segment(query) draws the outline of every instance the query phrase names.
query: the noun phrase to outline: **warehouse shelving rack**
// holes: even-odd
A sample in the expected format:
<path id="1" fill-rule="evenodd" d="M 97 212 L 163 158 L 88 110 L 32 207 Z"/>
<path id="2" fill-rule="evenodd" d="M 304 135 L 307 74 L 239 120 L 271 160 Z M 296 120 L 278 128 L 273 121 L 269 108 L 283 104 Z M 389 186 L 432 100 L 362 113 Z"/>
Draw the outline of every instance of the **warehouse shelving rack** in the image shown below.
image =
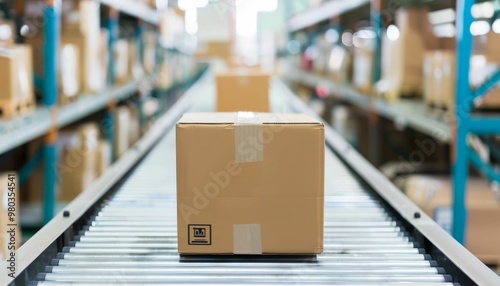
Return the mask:
<path id="1" fill-rule="evenodd" d="M 78 121 L 98 111 L 105 109 L 107 112 L 106 116 L 109 124 L 107 139 L 113 142 L 113 111 L 117 103 L 130 97 L 138 91 L 141 87 L 149 85 L 153 78 L 158 77 L 158 61 L 154 74 L 145 75 L 140 79 L 121 86 L 115 84 L 114 60 L 113 50 L 114 44 L 118 37 L 118 21 L 119 13 L 124 13 L 136 18 L 141 23 L 158 24 L 161 12 L 137 1 L 131 0 L 124 1 L 102 0 L 100 4 L 109 6 L 110 10 L 107 26 L 110 32 L 109 43 L 109 80 L 107 89 L 96 94 L 82 94 L 75 102 L 62 106 L 58 106 L 58 62 L 61 21 L 60 9 L 61 1 L 49 0 L 44 0 L 44 41 L 43 54 L 45 65 L 44 75 L 41 79 L 43 106 L 39 107 L 31 114 L 8 120 L 0 120 L 0 154 L 5 153 L 40 136 L 44 136 L 44 146 L 25 165 L 19 172 L 19 181 L 23 184 L 40 163 L 45 166 L 43 177 L 43 223 L 50 221 L 54 215 L 56 207 L 55 191 L 57 182 L 56 165 L 58 159 L 56 146 L 59 129 Z M 178 50 L 174 47 L 168 49 L 158 46 L 162 52 L 185 54 L 187 52 Z M 136 37 L 140 39 L 143 27 L 140 23 L 137 28 Z M 194 76 L 186 81 L 198 78 Z M 172 85 L 172 89 L 178 88 Z"/>
<path id="2" fill-rule="evenodd" d="M 458 65 L 457 80 L 457 96 L 454 122 L 449 122 L 430 114 L 423 103 L 409 99 L 401 99 L 397 102 L 390 102 L 360 93 L 349 85 L 338 85 L 325 78 L 305 72 L 293 67 L 288 68 L 289 72 L 283 75 L 286 79 L 312 87 L 323 86 L 332 91 L 342 99 L 369 112 L 370 130 L 370 142 L 377 142 L 375 121 L 379 115 L 393 121 L 401 126 L 408 126 L 441 142 L 454 144 L 455 158 L 453 169 L 453 224 L 452 231 L 453 235 L 460 243 L 465 244 L 466 210 L 465 206 L 466 188 L 469 162 L 471 163 L 489 179 L 500 183 L 500 174 L 494 168 L 484 161 L 467 145 L 468 135 L 472 133 L 479 135 L 500 134 L 500 117 L 472 114 L 472 107 L 475 100 L 483 96 L 500 82 L 500 71 L 498 71 L 481 86 L 472 91 L 469 82 L 470 57 L 472 53 L 472 36 L 470 30 L 473 19 L 471 12 L 472 6 L 475 2 L 485 2 L 470 0 L 456 0 L 457 20 L 457 60 Z M 373 68 L 373 84 L 379 80 L 381 68 L 380 59 L 382 24 L 380 6 L 382 0 L 362 1 L 345 1 L 331 0 L 317 7 L 294 16 L 289 20 L 288 27 L 290 33 L 294 33 L 300 30 L 308 29 L 313 26 L 363 6 L 370 6 L 370 18 L 376 37 L 376 47 Z M 436 9 L 453 7 L 453 1 L 426 1 L 423 5 L 434 5 Z M 371 148 L 369 155 L 370 161 L 376 164 L 375 148 Z M 327 12 L 326 6 L 338 8 Z"/>
<path id="3" fill-rule="evenodd" d="M 453 202 L 453 235 L 460 243 L 465 243 L 465 236 L 467 217 L 467 212 L 465 204 L 467 182 L 469 162 L 484 173 L 489 179 L 500 183 L 500 174 L 496 171 L 487 163 L 482 160 L 468 145 L 468 137 L 470 133 L 481 135 L 488 134 L 500 134 L 500 116 L 491 116 L 477 115 L 472 113 L 473 104 L 475 100 L 482 97 L 491 89 L 500 83 L 500 69 L 484 83 L 473 91 L 470 86 L 469 81 L 470 59 L 472 52 L 472 37 L 470 28 L 474 20 L 471 11 L 474 0 L 461 0 L 457 2 L 457 30 L 457 64 L 458 68 L 457 77 L 457 94 L 455 110 L 456 114 L 456 134 L 455 163 L 453 167 L 454 199 Z"/>

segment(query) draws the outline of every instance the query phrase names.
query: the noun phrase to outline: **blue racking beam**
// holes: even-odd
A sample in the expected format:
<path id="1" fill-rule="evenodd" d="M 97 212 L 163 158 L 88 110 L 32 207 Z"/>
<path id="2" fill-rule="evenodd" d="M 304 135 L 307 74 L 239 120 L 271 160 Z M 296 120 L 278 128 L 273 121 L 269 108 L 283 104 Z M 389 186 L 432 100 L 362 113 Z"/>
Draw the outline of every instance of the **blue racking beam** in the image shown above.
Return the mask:
<path id="1" fill-rule="evenodd" d="M 499 182 L 500 184 L 500 174 L 494 170 L 494 168 L 486 162 L 483 161 L 475 151 L 471 150 L 469 154 L 471 163 L 486 176 L 489 180 Z"/>
<path id="2" fill-rule="evenodd" d="M 45 138 L 45 144 L 43 148 L 44 169 L 43 218 L 44 223 L 48 222 L 53 218 L 55 211 L 56 196 L 57 176 L 56 163 L 57 165 L 57 135 L 56 116 L 57 112 L 56 107 L 58 95 L 58 68 L 59 42 L 60 31 L 59 6 L 58 2 L 49 0 L 44 10 L 45 19 L 44 32 L 44 61 L 43 98 L 44 105 L 51 108 L 53 126 Z"/>
<path id="3" fill-rule="evenodd" d="M 474 95 L 474 99 L 480 98 L 481 97 L 485 95 L 498 84 L 500 83 L 500 70 L 497 70 L 489 79 L 475 90 Z"/>

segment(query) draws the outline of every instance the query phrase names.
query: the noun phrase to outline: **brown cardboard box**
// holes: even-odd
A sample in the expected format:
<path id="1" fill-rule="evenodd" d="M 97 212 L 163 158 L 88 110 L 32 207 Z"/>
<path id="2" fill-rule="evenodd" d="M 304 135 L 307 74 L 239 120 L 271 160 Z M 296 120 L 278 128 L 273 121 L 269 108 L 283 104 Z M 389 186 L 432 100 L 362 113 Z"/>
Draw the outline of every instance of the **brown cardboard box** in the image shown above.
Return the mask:
<path id="1" fill-rule="evenodd" d="M 237 113 L 213 113 L 185 114 L 177 124 L 177 193 L 178 249 L 181 254 L 316 254 L 323 252 L 324 171 L 324 128 L 321 123 L 305 115 L 266 114 L 262 113 L 241 112 Z"/>
<path id="2" fill-rule="evenodd" d="M 216 74 L 217 94 L 217 110 L 220 112 L 246 111 L 265 112 L 270 111 L 269 102 L 270 77 L 266 74 L 252 71 L 243 70 L 245 71 L 230 71 L 223 73 Z"/>
<path id="3" fill-rule="evenodd" d="M 130 143 L 129 141 L 130 137 L 130 111 L 128 107 L 122 106 L 117 108 L 115 112 L 115 146 L 114 150 L 116 159 L 118 158 L 125 152 L 126 152 L 129 147 Z"/>
<path id="4" fill-rule="evenodd" d="M 342 84 L 350 82 L 352 77 L 352 53 L 343 47 L 339 45 L 335 45 L 331 50 L 330 57 L 328 63 L 328 70 L 330 71 L 332 78 L 334 82 Z"/>
<path id="5" fill-rule="evenodd" d="M 131 63 L 129 63 L 131 52 L 129 51 L 130 45 L 129 41 L 125 39 L 121 39 L 116 41 L 115 46 L 115 70 L 116 82 L 119 84 L 123 84 L 127 83 L 130 79 L 131 75 L 130 71 Z"/>
<path id="6" fill-rule="evenodd" d="M 81 72 L 79 55 L 78 46 L 71 44 L 62 44 L 60 47 L 60 70 L 59 74 L 60 86 L 59 102 L 63 105 L 75 101 L 77 97 L 81 90 L 80 83 L 80 72 Z"/>
<path id="7" fill-rule="evenodd" d="M 63 4 L 64 13 L 62 13 L 62 21 L 61 30 L 63 34 L 73 35 L 78 34 L 94 38 L 98 37 L 100 30 L 100 16 L 99 3 L 91 0 L 79 0 L 77 1 L 74 0 L 70 1 L 64 1 Z"/>
<path id="8" fill-rule="evenodd" d="M 0 48 L 0 117 L 8 118 L 28 113 L 32 111 L 35 105 L 34 98 L 32 55 L 32 48 L 28 45 L 16 45 L 11 48 Z"/>
<path id="9" fill-rule="evenodd" d="M 467 234 L 466 239 L 466 246 L 473 254 L 486 263 L 496 264 L 500 263 L 500 246 L 497 239 L 500 235 L 500 224 L 497 223 L 500 219 L 500 203 L 494 191 L 489 187 L 488 183 L 485 179 L 477 178 L 470 178 L 468 182 L 468 187 L 466 203 L 468 212 Z M 406 182 L 406 194 L 421 208 L 439 224 L 447 230 L 451 230 L 452 180 L 448 177 L 422 176 L 413 176 Z"/>
<path id="10" fill-rule="evenodd" d="M 20 198 L 19 198 L 17 174 L 14 172 L 10 172 L 6 173 L 0 173 L 0 193 L 1 197 L 0 216 L 0 260 L 2 261 L 11 256 L 11 252 L 18 250 L 21 244 L 21 229 L 19 225 L 19 216 Z M 7 224 L 17 224 L 18 226 L 11 227 Z"/>
<path id="11" fill-rule="evenodd" d="M 59 172 L 60 186 L 59 199 L 62 201 L 71 201 L 92 184 L 97 177 L 97 170 L 96 170 L 98 150 L 98 137 L 99 133 L 98 126 L 93 123 L 88 123 L 80 126 L 74 136 L 69 144 L 63 146 Z"/>
<path id="12" fill-rule="evenodd" d="M 106 140 L 100 139 L 98 145 L 97 153 L 96 168 L 96 173 L 97 177 L 100 177 L 106 170 L 110 165 L 111 163 L 111 147 L 110 143 Z"/>
<path id="13" fill-rule="evenodd" d="M 14 23 L 10 21 L 0 20 L 0 48 L 10 48 L 14 46 L 15 44 L 15 38 L 16 36 L 15 31 L 15 27 Z"/>
<path id="14" fill-rule="evenodd" d="M 431 49 L 429 50 L 439 49 L 439 39 L 435 35 L 433 31 L 433 27 L 428 19 L 428 9 L 423 7 L 414 7 L 410 8 L 406 8 L 398 9 L 396 13 L 395 20 L 396 25 L 399 29 L 401 35 L 407 34 L 409 30 L 418 33 L 422 39 L 426 39 L 423 42 L 425 49 Z"/>
<path id="15" fill-rule="evenodd" d="M 499 50 L 500 42 L 500 34 L 492 31 L 488 33 L 489 34 L 474 37 L 474 50 L 475 54 L 481 55 L 485 56 L 488 62 L 500 64 L 500 54 Z"/>
<path id="16" fill-rule="evenodd" d="M 0 49 L 0 86 L 2 87 L 0 90 L 0 99 L 10 99 L 15 98 L 30 99 L 34 99 L 33 82 L 32 77 L 33 79 L 32 51 L 31 46 L 19 44 L 7 49 Z"/>
<path id="17" fill-rule="evenodd" d="M 80 35 L 75 33 L 75 34 L 62 35 L 61 41 L 61 45 L 72 44 L 78 47 L 80 68 L 79 75 L 80 73 L 80 85 L 84 93 L 95 93 L 103 89 L 105 85 L 105 77 L 100 60 L 100 43 L 99 45 L 100 38 L 99 33 L 95 39 L 84 35 Z"/>
<path id="18" fill-rule="evenodd" d="M 424 88 L 425 90 L 424 99 L 426 103 L 451 110 L 455 110 L 456 94 L 456 53 L 452 51 L 439 50 L 426 53 L 426 65 L 424 69 Z M 483 56 L 473 56 L 471 59 L 471 84 L 476 87 L 486 80 L 491 72 L 496 70 L 496 66 L 486 63 Z M 493 109 L 500 108 L 500 88 L 494 88 L 483 98 L 476 102 L 476 107 L 484 109 Z"/>
<path id="19" fill-rule="evenodd" d="M 225 60 L 229 58 L 231 54 L 231 43 L 226 41 L 209 41 L 209 42 L 199 45 L 197 52 L 195 53 L 195 57 L 199 59 L 214 58 L 221 58 Z"/>
<path id="20" fill-rule="evenodd" d="M 373 53 L 371 50 L 360 48 L 355 48 L 354 52 L 353 63 L 353 84 L 356 88 L 362 92 L 367 94 L 371 93 L 372 89 L 372 77 Z"/>

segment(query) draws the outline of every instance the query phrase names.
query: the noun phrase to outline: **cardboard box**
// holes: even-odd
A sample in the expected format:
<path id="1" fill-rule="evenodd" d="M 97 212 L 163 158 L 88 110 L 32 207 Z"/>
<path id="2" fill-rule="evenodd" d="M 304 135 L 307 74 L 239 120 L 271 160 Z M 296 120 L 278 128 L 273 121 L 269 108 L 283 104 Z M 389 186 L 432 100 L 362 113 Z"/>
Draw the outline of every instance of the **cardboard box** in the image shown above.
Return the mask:
<path id="1" fill-rule="evenodd" d="M 328 70 L 330 71 L 331 75 L 333 81 L 340 84 L 344 84 L 350 82 L 352 78 L 352 53 L 343 47 L 339 45 L 335 45 L 331 50 L 331 51 L 328 63 Z"/>
<path id="2" fill-rule="evenodd" d="M 317 254 L 323 252 L 324 170 L 324 128 L 321 123 L 305 115 L 282 115 L 246 112 L 233 113 L 213 113 L 185 114 L 177 124 L 177 193 L 178 249 L 181 254 Z M 308 150 L 308 152 L 296 152 L 299 150 Z"/>
<path id="3" fill-rule="evenodd" d="M 62 105 L 75 101 L 77 97 L 81 90 L 80 83 L 80 74 L 81 70 L 80 66 L 80 62 L 78 47 L 72 44 L 62 44 L 60 48 L 60 63 L 59 78 L 60 82 L 59 101 Z"/>
<path id="4" fill-rule="evenodd" d="M 101 139 L 98 143 L 97 155 L 96 164 L 96 173 L 97 177 L 100 177 L 108 168 L 111 164 L 111 160 L 112 156 L 111 151 L 111 147 L 110 143 L 106 140 Z"/>
<path id="5" fill-rule="evenodd" d="M 490 188 L 488 183 L 485 179 L 479 178 L 469 178 L 466 203 L 468 215 L 466 242 L 466 247 L 476 256 L 485 263 L 494 264 L 500 263 L 500 246 L 497 239 L 500 235 L 500 224 L 497 223 L 500 219 L 500 203 L 495 192 Z M 406 194 L 413 201 L 447 231 L 451 230 L 452 219 L 451 215 L 452 193 L 452 180 L 448 177 L 424 176 L 413 176 L 406 182 Z"/>
<path id="6" fill-rule="evenodd" d="M 500 55 L 499 51 L 500 41 L 500 34 L 490 31 L 488 34 L 474 37 L 474 53 L 478 55 L 484 55 L 489 63 L 490 62 L 500 64 Z"/>
<path id="7" fill-rule="evenodd" d="M 270 79 L 269 75 L 257 72 L 244 70 L 242 71 L 230 71 L 223 73 L 216 74 L 217 94 L 217 111 L 222 112 L 248 111 L 263 112 L 268 112 L 270 109 L 269 97 Z"/>
<path id="8" fill-rule="evenodd" d="M 129 41 L 125 39 L 121 39 L 116 41 L 115 46 L 115 75 L 117 84 L 123 84 L 127 83 L 130 79 L 131 75 L 130 71 L 131 63 L 129 63 L 131 53 L 129 50 Z"/>
<path id="9" fill-rule="evenodd" d="M 422 81 L 424 54 L 424 44 L 420 34 L 409 28 L 396 39 L 390 39 L 385 33 L 382 43 L 382 80 L 388 83 L 380 88 L 378 87 L 378 92 L 384 95 L 385 98 L 391 100 L 399 99 L 402 95 L 422 95 Z"/>
<path id="10" fill-rule="evenodd" d="M 63 8 L 61 30 L 63 34 L 71 35 L 78 34 L 95 39 L 100 34 L 100 13 L 99 2 L 88 0 L 75 0 L 71 1 L 63 1 Z"/>
<path id="11" fill-rule="evenodd" d="M 428 52 L 426 55 L 426 65 L 424 69 L 424 88 L 425 92 L 424 99 L 426 103 L 451 110 L 455 110 L 456 94 L 456 52 L 440 50 L 438 51 Z M 470 80 L 472 86 L 478 86 L 488 78 L 497 69 L 496 65 L 487 63 L 483 56 L 473 56 L 471 59 Z M 483 109 L 493 109 L 500 108 L 500 88 L 493 88 L 485 97 L 475 103 L 475 107 Z"/>
<path id="12" fill-rule="evenodd" d="M 225 60 L 229 58 L 232 54 L 231 47 L 231 43 L 226 41 L 210 41 L 203 44 L 200 44 L 196 53 L 195 52 L 195 57 L 199 59 L 219 58 Z"/>
<path id="13" fill-rule="evenodd" d="M 0 90 L 0 99 L 34 99 L 33 82 L 32 48 L 28 45 L 20 45 L 22 44 L 6 49 L 0 49 L 0 86 L 2 87 Z"/>
<path id="14" fill-rule="evenodd" d="M 75 34 L 64 35 L 64 33 L 61 38 L 61 45 L 71 44 L 77 47 L 79 53 L 80 71 L 79 70 L 80 78 L 80 85 L 83 93 L 95 93 L 101 90 L 105 87 L 106 81 L 105 75 L 102 68 L 102 64 L 100 61 L 100 36 L 94 37 L 90 37 L 83 35 Z"/>
<path id="15" fill-rule="evenodd" d="M 355 48 L 354 54 L 353 65 L 353 84 L 355 88 L 362 92 L 367 94 L 371 93 L 372 89 L 372 81 L 373 51 L 367 49 L 359 48 Z"/>
<path id="16" fill-rule="evenodd" d="M 2 261 L 11 256 L 11 252 L 18 250 L 21 244 L 21 229 L 19 225 L 19 213 L 20 201 L 18 189 L 19 185 L 17 180 L 18 176 L 15 172 L 9 172 L 5 173 L 0 173 L 0 193 L 1 197 L 0 216 L 0 260 Z M 9 226 L 9 224 L 18 224 L 15 227 Z"/>
<path id="17" fill-rule="evenodd" d="M 411 31 L 416 33 L 420 35 L 423 40 L 424 49 L 428 50 L 432 50 L 439 49 L 440 40 L 436 36 L 433 31 L 433 27 L 429 20 L 428 14 L 429 12 L 427 8 L 421 7 L 412 7 L 410 8 L 402 8 L 397 10 L 395 17 L 395 23 L 400 31 L 400 35 L 404 35 Z"/>
<path id="18" fill-rule="evenodd" d="M 99 130 L 97 125 L 93 123 L 88 123 L 80 126 L 75 134 L 70 137 L 68 144 L 63 145 L 62 153 L 59 171 L 60 184 L 59 199 L 62 201 L 71 201 L 92 184 L 97 177 L 97 172 L 96 168 L 98 155 Z"/>
<path id="19" fill-rule="evenodd" d="M 131 119 L 130 111 L 127 107 L 121 106 L 116 109 L 115 114 L 115 146 L 114 150 L 116 159 L 118 158 L 125 152 L 126 152 L 129 147 L 130 143 L 129 141 L 130 137 L 130 117 Z"/>

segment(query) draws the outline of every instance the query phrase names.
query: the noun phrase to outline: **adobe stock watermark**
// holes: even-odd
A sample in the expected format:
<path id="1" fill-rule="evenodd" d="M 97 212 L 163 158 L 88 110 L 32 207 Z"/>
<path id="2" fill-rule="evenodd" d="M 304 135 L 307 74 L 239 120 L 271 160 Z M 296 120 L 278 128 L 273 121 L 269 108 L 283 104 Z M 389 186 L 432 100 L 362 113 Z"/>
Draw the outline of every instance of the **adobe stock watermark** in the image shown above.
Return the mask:
<path id="1" fill-rule="evenodd" d="M 178 212 L 182 217 L 185 223 L 189 225 L 192 215 L 197 216 L 210 205 L 211 200 L 215 199 L 225 190 L 230 186 L 233 178 L 241 174 L 244 170 L 245 163 L 239 163 L 234 160 L 227 162 L 224 170 L 210 171 L 208 174 L 211 180 L 202 186 L 196 187 L 191 190 L 193 197 L 191 203 L 181 203 L 178 207 Z M 279 114 L 275 114 L 275 116 L 271 121 L 278 123 L 276 124 L 267 124 L 262 128 L 262 132 L 256 137 L 249 137 L 239 143 L 235 148 L 235 152 L 243 154 L 246 162 L 250 162 L 258 160 L 259 156 L 264 150 L 265 146 L 271 143 L 275 139 L 275 134 L 283 131 L 287 120 Z"/>

